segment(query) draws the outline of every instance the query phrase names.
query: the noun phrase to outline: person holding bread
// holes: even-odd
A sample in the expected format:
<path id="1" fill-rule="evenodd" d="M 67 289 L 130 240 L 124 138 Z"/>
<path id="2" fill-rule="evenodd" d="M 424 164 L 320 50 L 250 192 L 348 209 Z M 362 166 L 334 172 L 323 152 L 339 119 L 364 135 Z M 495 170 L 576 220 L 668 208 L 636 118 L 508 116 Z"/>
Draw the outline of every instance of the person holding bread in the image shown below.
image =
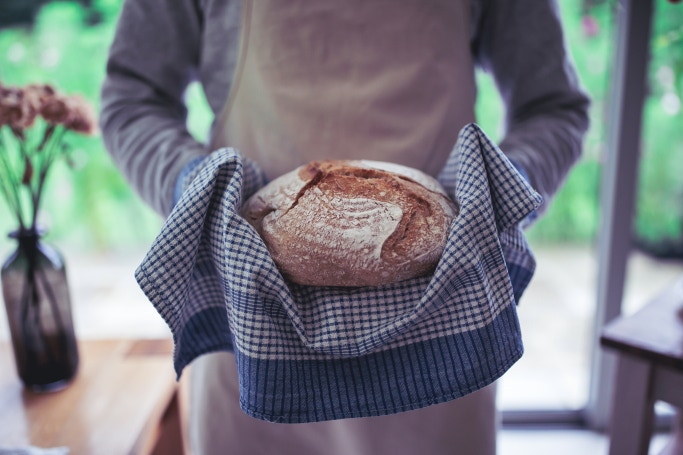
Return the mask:
<path id="1" fill-rule="evenodd" d="M 506 108 L 504 137 L 498 146 L 548 204 L 579 156 L 588 123 L 588 102 L 566 48 L 556 0 L 383 0 L 342 2 L 287 0 L 126 0 L 109 54 L 100 121 L 105 143 L 115 162 L 139 195 L 162 216 L 169 216 L 182 191 L 180 178 L 221 147 L 232 147 L 257 165 L 270 182 L 308 163 L 324 160 L 369 160 L 400 165 L 436 178 L 441 172 L 464 125 L 476 122 L 474 109 L 476 98 L 475 69 L 492 73 Z M 496 454 L 495 383 L 458 399 L 410 411 L 386 415 L 296 424 L 278 424 L 255 419 L 240 412 L 238 375 L 233 354 L 221 351 L 204 355 L 192 361 L 187 432 L 194 455 L 221 454 Z M 209 144 L 198 142 L 186 129 L 187 112 L 183 97 L 189 83 L 199 80 L 215 117 Z"/>

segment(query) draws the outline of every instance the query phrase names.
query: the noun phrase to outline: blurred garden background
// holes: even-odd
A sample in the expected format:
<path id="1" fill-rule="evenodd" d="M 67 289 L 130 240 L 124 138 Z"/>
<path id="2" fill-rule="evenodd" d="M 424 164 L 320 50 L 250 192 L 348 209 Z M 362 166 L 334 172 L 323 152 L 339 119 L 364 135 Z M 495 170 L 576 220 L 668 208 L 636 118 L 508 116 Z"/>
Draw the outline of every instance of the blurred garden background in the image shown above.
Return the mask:
<path id="1" fill-rule="evenodd" d="M 6 85 L 22 85 L 36 82 L 52 84 L 67 93 L 82 93 L 97 109 L 108 49 L 123 0 L 48 1 L 44 0 L 0 0 L 0 81 Z M 638 242 L 657 254 L 680 255 L 683 249 L 683 86 L 683 8 L 660 0 L 657 5 L 654 28 L 649 94 L 645 109 L 645 128 L 634 235 Z M 571 173 L 562 191 L 558 194 L 546 216 L 528 232 L 532 243 L 592 243 L 599 223 L 599 191 L 601 163 L 605 153 L 606 103 L 610 85 L 614 12 L 619 3 L 612 0 L 560 1 L 567 38 L 583 84 L 592 97 L 592 125 L 585 144 L 584 157 Z M 41 215 L 42 223 L 47 226 L 52 242 L 65 242 L 86 249 L 115 249 L 147 245 L 159 229 L 162 220 L 139 201 L 114 167 L 99 138 L 72 137 L 73 151 L 68 160 L 55 167 L 48 183 L 48 192 Z M 502 108 L 493 84 L 486 74 L 480 74 L 480 93 L 477 106 L 479 123 L 493 138 L 499 138 Z M 190 109 L 188 128 L 200 140 L 206 138 L 211 116 L 200 88 L 193 84 L 186 93 Z M 4 203 L 0 207 L 0 231 L 8 232 L 15 228 Z"/>

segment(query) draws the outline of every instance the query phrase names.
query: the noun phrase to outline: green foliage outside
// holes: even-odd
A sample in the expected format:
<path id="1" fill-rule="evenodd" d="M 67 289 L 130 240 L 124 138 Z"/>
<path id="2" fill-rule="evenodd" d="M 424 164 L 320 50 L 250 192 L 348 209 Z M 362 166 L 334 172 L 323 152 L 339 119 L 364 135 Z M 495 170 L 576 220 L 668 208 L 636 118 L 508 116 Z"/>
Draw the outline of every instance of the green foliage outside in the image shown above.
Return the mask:
<path id="1" fill-rule="evenodd" d="M 683 6 L 657 1 L 649 98 L 646 105 L 645 127 L 635 229 L 640 237 L 654 240 L 683 237 L 683 113 Z M 93 10 L 87 11 L 78 2 L 48 2 L 40 9 L 33 26 L 0 28 L 0 80 L 7 85 L 21 85 L 31 82 L 51 83 L 68 93 L 81 93 L 98 108 L 100 86 L 104 76 L 106 56 L 121 5 L 121 0 L 93 0 L 92 7 L 102 21 L 90 25 Z M 573 170 L 545 216 L 528 233 L 534 242 L 591 242 L 599 223 L 599 185 L 602 159 L 605 153 L 606 111 L 613 46 L 613 12 L 615 1 L 592 2 L 589 12 L 581 2 L 561 1 L 567 39 L 583 84 L 594 100 L 591 109 L 592 125 L 585 144 L 584 157 Z M 71 243 L 90 249 L 145 247 L 159 230 L 162 220 L 142 203 L 122 178 L 104 149 L 100 139 L 79 138 L 74 141 L 76 150 L 73 156 L 76 169 L 69 169 L 64 162 L 56 167 L 50 181 L 44 207 L 44 222 L 49 225 L 52 240 Z M 477 109 L 479 122 L 493 138 L 499 138 L 502 107 L 492 82 L 486 75 L 479 75 L 480 91 Z M 188 127 L 199 139 L 205 138 L 212 118 L 200 89 L 193 85 L 186 95 L 191 111 Z M 5 204 L 0 204 L 0 233 L 13 230 Z"/>

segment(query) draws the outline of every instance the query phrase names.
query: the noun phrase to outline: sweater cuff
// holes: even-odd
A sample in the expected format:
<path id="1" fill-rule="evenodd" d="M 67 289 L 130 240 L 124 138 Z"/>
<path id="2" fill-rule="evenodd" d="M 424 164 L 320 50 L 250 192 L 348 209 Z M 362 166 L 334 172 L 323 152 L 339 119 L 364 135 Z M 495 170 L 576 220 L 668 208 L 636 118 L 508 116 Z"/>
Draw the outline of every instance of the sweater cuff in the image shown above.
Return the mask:
<path id="1" fill-rule="evenodd" d="M 185 189 L 190 182 L 185 181 L 190 177 L 194 175 L 194 171 L 199 168 L 206 157 L 205 156 L 201 156 L 192 159 L 183 167 L 176 180 L 174 187 L 171 210 L 172 210 L 180 199 Z"/>
<path id="2" fill-rule="evenodd" d="M 531 182 L 528 174 L 526 170 L 519 162 L 512 158 L 508 157 L 509 160 L 523 178 L 531 185 Z M 534 210 L 525 217 L 520 223 L 521 227 L 526 228 L 532 224 L 538 217 L 538 210 Z"/>

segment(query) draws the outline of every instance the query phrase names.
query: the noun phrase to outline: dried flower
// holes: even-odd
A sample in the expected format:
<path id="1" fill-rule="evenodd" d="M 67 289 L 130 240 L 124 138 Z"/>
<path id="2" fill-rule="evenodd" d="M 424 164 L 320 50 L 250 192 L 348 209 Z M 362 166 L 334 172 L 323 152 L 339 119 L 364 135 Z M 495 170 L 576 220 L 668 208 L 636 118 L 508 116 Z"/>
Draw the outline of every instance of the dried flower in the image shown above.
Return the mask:
<path id="1" fill-rule="evenodd" d="M 65 101 L 68 108 L 68 114 L 69 114 L 63 123 L 66 128 L 82 134 L 91 135 L 95 134 L 97 131 L 95 116 L 89 104 L 80 96 L 75 95 L 67 98 Z"/>
<path id="2" fill-rule="evenodd" d="M 26 103 L 30 105 L 32 109 L 37 112 L 41 112 L 44 105 L 48 100 L 56 96 L 54 88 L 49 85 L 37 84 L 30 84 L 23 88 Z"/>
<path id="3" fill-rule="evenodd" d="M 68 151 L 68 144 L 62 140 L 64 136 L 69 131 L 82 134 L 91 135 L 97 132 L 95 116 L 89 104 L 81 96 L 60 94 L 52 85 L 42 84 L 30 84 L 23 87 L 11 87 L 0 84 L 0 193 L 4 195 L 9 207 L 16 215 L 20 228 L 30 227 L 35 228 L 36 217 L 42 196 L 45 181 L 52 163 L 60 156 L 65 155 Z M 4 127 L 10 128 L 12 135 L 1 134 Z M 30 206 L 24 207 L 27 200 Z M 27 214 L 29 222 L 25 222 Z"/>
<path id="4" fill-rule="evenodd" d="M 25 98 L 24 90 L 20 88 L 2 86 L 0 89 L 0 126 L 7 125 L 15 132 L 21 131 L 32 126 L 38 113 L 35 109 L 33 104 Z"/>
<path id="5" fill-rule="evenodd" d="M 34 92 L 36 97 L 39 101 L 39 111 L 41 116 L 50 124 L 62 124 L 69 118 L 69 108 L 67 102 L 67 98 L 58 94 L 49 86 L 43 86 L 42 91 L 36 89 Z"/>

